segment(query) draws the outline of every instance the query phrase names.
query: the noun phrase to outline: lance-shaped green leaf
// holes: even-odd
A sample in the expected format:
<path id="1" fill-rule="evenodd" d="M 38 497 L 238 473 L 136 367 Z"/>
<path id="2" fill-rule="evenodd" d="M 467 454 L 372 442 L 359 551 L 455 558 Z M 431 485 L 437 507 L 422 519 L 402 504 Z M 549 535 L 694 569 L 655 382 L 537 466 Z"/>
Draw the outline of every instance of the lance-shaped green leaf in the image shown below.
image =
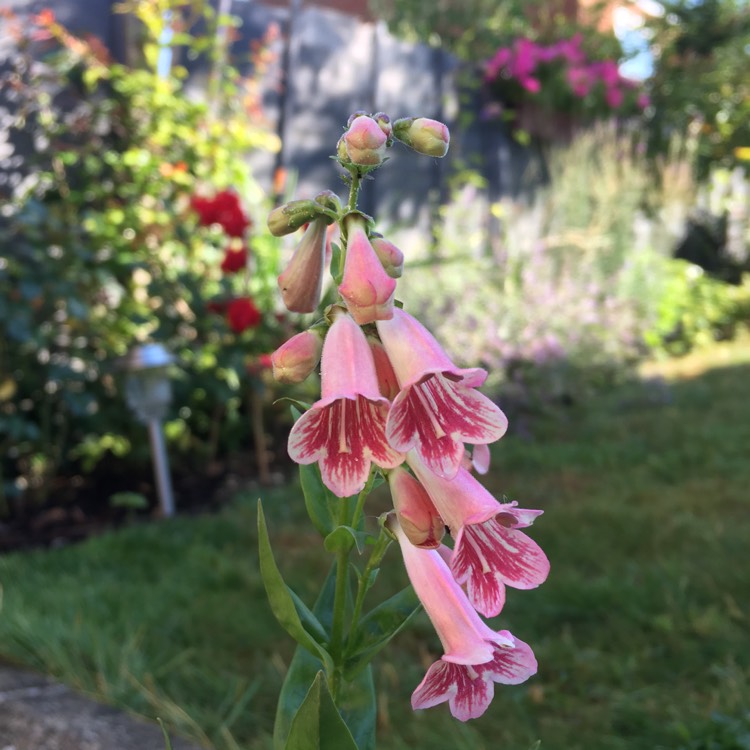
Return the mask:
<path id="1" fill-rule="evenodd" d="M 375 750 L 376 700 L 372 672 L 368 664 L 353 680 L 342 685 L 337 705 L 360 750 Z M 303 648 L 298 646 L 289 667 L 280 693 L 274 727 L 274 748 L 283 750 L 293 720 L 317 672 L 323 668 L 322 662 Z M 337 566 L 334 562 L 313 608 L 313 614 L 322 625 L 330 630 L 331 624 L 331 611 L 335 595 Z M 351 608 L 351 602 L 347 602 L 347 609 Z"/>
<path id="2" fill-rule="evenodd" d="M 303 491 L 306 509 L 311 520 L 318 531 L 325 537 L 329 535 L 335 527 L 335 518 L 332 512 L 333 508 L 332 502 L 337 500 L 325 486 L 322 481 L 319 469 L 316 463 L 309 465 L 300 465 L 299 469 L 301 485 Z"/>
<path id="3" fill-rule="evenodd" d="M 369 539 L 373 538 L 371 534 L 367 532 L 358 531 L 349 526 L 341 525 L 334 529 L 324 540 L 324 545 L 327 551 L 332 552 L 336 552 L 342 550 L 347 552 L 355 545 L 359 554 L 362 554 Z"/>
<path id="4" fill-rule="evenodd" d="M 368 664 L 411 619 L 420 610 L 421 605 L 411 585 L 379 605 L 364 616 L 360 621 L 350 640 L 347 650 L 347 657 L 344 674 L 347 679 L 352 680 L 364 666 Z"/>
<path id="5" fill-rule="evenodd" d="M 318 656 L 328 669 L 332 668 L 331 658 L 324 646 L 316 641 L 313 636 L 303 625 L 291 594 L 276 564 L 271 547 L 260 499 L 258 505 L 258 536 L 260 567 L 261 574 L 272 611 L 280 625 L 302 646 L 312 653 Z M 318 623 L 313 632 L 325 633 L 323 626 Z M 314 618 L 314 615 L 307 610 L 305 618 Z"/>
<path id="6" fill-rule="evenodd" d="M 319 671 L 293 720 L 284 750 L 359 750 L 350 732 L 332 700 L 323 672 Z"/>

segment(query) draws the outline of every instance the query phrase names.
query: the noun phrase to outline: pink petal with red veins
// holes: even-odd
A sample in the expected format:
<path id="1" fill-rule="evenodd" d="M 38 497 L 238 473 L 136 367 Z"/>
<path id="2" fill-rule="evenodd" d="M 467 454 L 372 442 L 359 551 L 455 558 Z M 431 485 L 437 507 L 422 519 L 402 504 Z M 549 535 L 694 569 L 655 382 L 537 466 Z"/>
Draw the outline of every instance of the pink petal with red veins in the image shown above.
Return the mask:
<path id="1" fill-rule="evenodd" d="M 378 333 L 391 361 L 402 389 L 412 385 L 423 379 L 426 374 L 447 373 L 460 380 L 464 380 L 467 387 L 477 387 L 483 383 L 487 376 L 486 371 L 479 368 L 461 369 L 456 366 L 429 331 L 415 318 L 399 308 L 394 308 L 392 319 L 377 322 Z"/>
<path id="2" fill-rule="evenodd" d="M 413 709 L 425 709 L 448 701 L 452 715 L 461 721 L 477 718 L 485 712 L 494 697 L 494 686 L 491 680 L 480 677 L 473 666 L 450 664 L 441 660 L 432 664 L 423 680 L 412 695 L 411 701 Z"/>
<path id="3" fill-rule="evenodd" d="M 512 648 L 499 646 L 495 646 L 495 655 L 492 661 L 477 666 L 476 670 L 483 678 L 487 678 L 499 683 L 511 685 L 523 683 L 537 672 L 538 665 L 532 650 L 526 643 L 513 636 L 514 644 Z M 510 635 L 509 631 L 500 631 L 500 633 Z"/>
<path id="4" fill-rule="evenodd" d="M 522 589 L 535 588 L 547 579 L 550 567 L 547 557 L 538 545 L 523 532 L 504 527 L 495 517 L 481 523 L 464 525 L 457 534 L 451 569 L 457 581 L 466 585 L 469 598 L 473 605 L 481 614 L 490 617 L 498 614 L 504 600 L 503 584 Z"/>
<path id="5" fill-rule="evenodd" d="M 374 402 L 358 395 L 356 399 L 339 399 L 327 405 L 315 405 L 296 422 L 289 435 L 288 453 L 296 463 L 307 464 L 319 462 L 323 482 L 336 496 L 345 497 L 361 492 L 366 482 L 372 462 L 384 468 L 393 468 L 402 462 L 403 457 L 389 446 L 385 438 L 384 427 L 387 410 L 387 402 Z"/>
<path id="6" fill-rule="evenodd" d="M 413 448 L 432 472 L 449 479 L 456 475 L 464 455 L 464 442 L 475 444 L 493 442 L 501 437 L 507 429 L 507 419 L 498 406 L 485 396 L 442 374 L 433 374 L 421 382 L 403 389 L 393 402 L 387 424 L 386 433 L 389 441 L 395 449 L 404 452 Z"/>

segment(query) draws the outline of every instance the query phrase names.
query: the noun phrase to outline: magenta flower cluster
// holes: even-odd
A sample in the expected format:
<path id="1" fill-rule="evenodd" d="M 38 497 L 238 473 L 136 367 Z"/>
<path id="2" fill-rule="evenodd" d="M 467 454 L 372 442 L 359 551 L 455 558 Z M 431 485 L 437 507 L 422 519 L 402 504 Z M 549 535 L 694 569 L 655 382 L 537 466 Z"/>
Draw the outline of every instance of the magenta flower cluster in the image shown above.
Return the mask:
<path id="1" fill-rule="evenodd" d="M 584 37 L 580 33 L 548 45 L 538 43 L 528 38 L 519 37 L 509 46 L 501 47 L 484 66 L 484 82 L 495 97 L 514 108 L 525 97 L 548 104 L 550 109 L 579 111 L 594 110 L 618 112 L 633 106 L 641 110 L 649 105 L 648 95 L 639 89 L 639 84 L 621 75 L 616 61 L 611 59 L 591 60 L 582 45 Z"/>
<path id="2" fill-rule="evenodd" d="M 481 618 L 498 616 L 504 605 L 506 586 L 527 590 L 538 586 L 548 577 L 549 563 L 541 548 L 524 532 L 542 512 L 518 508 L 515 502 L 498 502 L 471 473 L 488 470 L 490 444 L 504 436 L 508 421 L 498 405 L 477 390 L 488 378 L 485 369 L 457 367 L 425 326 L 395 303 L 396 280 L 403 270 L 403 253 L 373 231 L 372 220 L 346 206 L 337 216 L 343 244 L 342 274 L 336 280 L 340 300 L 325 311 L 325 322 L 287 342 L 274 356 L 274 369 L 281 378 L 301 380 L 314 370 L 320 357 L 321 397 L 296 421 L 288 440 L 289 456 L 299 464 L 318 464 L 324 485 L 341 499 L 362 492 L 374 465 L 387 479 L 395 506 L 386 524 L 400 546 L 407 573 L 442 643 L 443 652 L 411 696 L 415 710 L 447 702 L 453 715 L 463 721 L 481 716 L 491 702 L 495 683 L 512 684 L 523 682 L 536 672 L 537 664 L 530 646 L 506 630 L 493 631 Z M 288 308 L 312 312 L 320 300 L 320 281 L 326 261 L 323 234 L 315 225 L 331 219 L 327 212 L 311 224 L 278 282 Z M 381 130 L 389 138 L 388 125 L 375 116 L 355 118 L 339 144 L 340 163 L 370 167 L 383 160 Z M 449 137 L 445 125 L 420 118 L 412 122 L 401 140 L 425 154 L 446 153 Z M 313 209 L 307 204 L 296 204 L 275 215 L 271 225 L 282 215 L 294 224 L 297 213 Z M 328 193 L 320 198 L 329 207 L 342 205 Z M 453 546 L 441 543 L 447 528 Z"/>

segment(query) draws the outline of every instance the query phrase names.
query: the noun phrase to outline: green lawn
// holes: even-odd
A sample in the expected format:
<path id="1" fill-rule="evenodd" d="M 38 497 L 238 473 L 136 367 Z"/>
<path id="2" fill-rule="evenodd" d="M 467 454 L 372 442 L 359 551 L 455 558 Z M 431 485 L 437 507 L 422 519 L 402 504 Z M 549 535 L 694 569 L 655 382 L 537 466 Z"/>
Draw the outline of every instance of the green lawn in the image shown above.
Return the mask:
<path id="1" fill-rule="evenodd" d="M 489 486 L 495 492 L 546 511 L 531 531 L 550 556 L 553 570 L 547 583 L 533 592 L 511 592 L 500 623 L 534 646 L 541 667 L 538 675 L 522 687 L 497 689 L 494 703 L 484 717 L 465 726 L 452 720 L 444 706 L 414 715 L 409 708 L 409 695 L 440 648 L 424 616 L 387 648 L 376 669 L 380 706 L 379 747 L 397 750 L 528 750 L 539 739 L 542 750 L 750 750 L 750 345 L 738 343 L 648 370 L 666 375 L 670 387 L 634 385 L 532 424 L 533 439 L 510 437 L 497 443 Z M 220 515 L 137 526 L 66 549 L 13 555 L 0 559 L 3 605 L 0 615 L 0 655 L 51 672 L 76 687 L 146 715 L 163 717 L 168 724 L 221 750 L 265 750 L 269 748 L 275 700 L 293 646 L 269 613 L 256 565 L 255 497 L 244 497 Z M 269 530 L 287 580 L 310 602 L 328 564 L 316 534 L 306 525 L 298 490 L 291 488 L 264 494 Z M 404 583 L 398 554 L 388 553 L 382 576 L 386 590 Z M 387 500 L 380 495 L 371 511 L 377 513 Z"/>

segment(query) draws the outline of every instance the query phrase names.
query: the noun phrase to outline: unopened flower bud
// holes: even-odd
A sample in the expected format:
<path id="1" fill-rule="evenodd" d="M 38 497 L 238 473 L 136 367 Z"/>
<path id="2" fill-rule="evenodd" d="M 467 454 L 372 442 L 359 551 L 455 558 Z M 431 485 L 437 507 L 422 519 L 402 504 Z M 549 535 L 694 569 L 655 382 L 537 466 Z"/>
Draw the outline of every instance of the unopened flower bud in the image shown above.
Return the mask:
<path id="1" fill-rule="evenodd" d="M 402 251 L 392 243 L 381 237 L 373 237 L 371 241 L 372 246 L 382 265 L 387 274 L 393 278 L 400 278 L 403 272 L 404 260 L 404 256 Z"/>
<path id="2" fill-rule="evenodd" d="M 380 112 L 373 115 L 372 117 L 382 130 L 385 134 L 387 138 L 391 138 L 393 129 L 391 120 L 389 116 L 384 113 Z"/>
<path id="3" fill-rule="evenodd" d="M 340 198 L 332 190 L 324 190 L 315 196 L 315 202 L 327 209 L 328 209 L 337 213 L 340 212 L 342 207 Z"/>
<path id="4" fill-rule="evenodd" d="M 323 338 L 315 329 L 310 329 L 294 336 L 287 341 L 270 356 L 273 369 L 273 376 L 278 382 L 290 384 L 303 382 L 316 368 L 321 358 Z"/>
<path id="5" fill-rule="evenodd" d="M 428 494 L 418 480 L 401 467 L 397 467 L 388 473 L 388 479 L 398 519 L 404 532 L 411 543 L 416 546 L 425 549 L 434 549 L 438 547 L 445 531 L 445 525 Z"/>
<path id="6" fill-rule="evenodd" d="M 360 117 L 365 116 L 369 116 L 369 113 L 363 110 L 357 110 L 350 115 L 347 121 L 346 129 L 350 128 L 354 120 Z"/>
<path id="7" fill-rule="evenodd" d="M 344 144 L 348 161 L 359 166 L 379 166 L 385 157 L 387 137 L 376 121 L 367 116 L 360 116 L 353 120 L 350 127 L 343 137 Z"/>
<path id="8" fill-rule="evenodd" d="M 450 134 L 446 125 L 438 121 L 426 118 L 403 118 L 396 121 L 393 125 L 393 133 L 396 138 L 419 153 L 434 157 L 444 157 L 447 153 L 450 141 Z"/>
<path id="9" fill-rule="evenodd" d="M 342 280 L 339 291 L 347 306 L 348 311 L 360 326 L 379 320 L 388 320 L 393 317 L 393 301 L 396 285 L 395 280 L 386 273 L 372 247 L 367 235 L 366 220 L 362 214 L 352 213 L 346 218 L 346 256 Z"/>
<path id="10" fill-rule="evenodd" d="M 289 234 L 317 218 L 320 214 L 320 205 L 311 200 L 294 200 L 273 209 L 269 214 L 267 221 L 268 228 L 272 235 L 279 237 Z"/>
<path id="11" fill-rule="evenodd" d="M 285 306 L 292 312 L 305 313 L 314 312 L 320 301 L 325 261 L 326 231 L 326 219 L 316 218 L 310 224 L 285 269 L 278 278 L 278 284 Z"/>

